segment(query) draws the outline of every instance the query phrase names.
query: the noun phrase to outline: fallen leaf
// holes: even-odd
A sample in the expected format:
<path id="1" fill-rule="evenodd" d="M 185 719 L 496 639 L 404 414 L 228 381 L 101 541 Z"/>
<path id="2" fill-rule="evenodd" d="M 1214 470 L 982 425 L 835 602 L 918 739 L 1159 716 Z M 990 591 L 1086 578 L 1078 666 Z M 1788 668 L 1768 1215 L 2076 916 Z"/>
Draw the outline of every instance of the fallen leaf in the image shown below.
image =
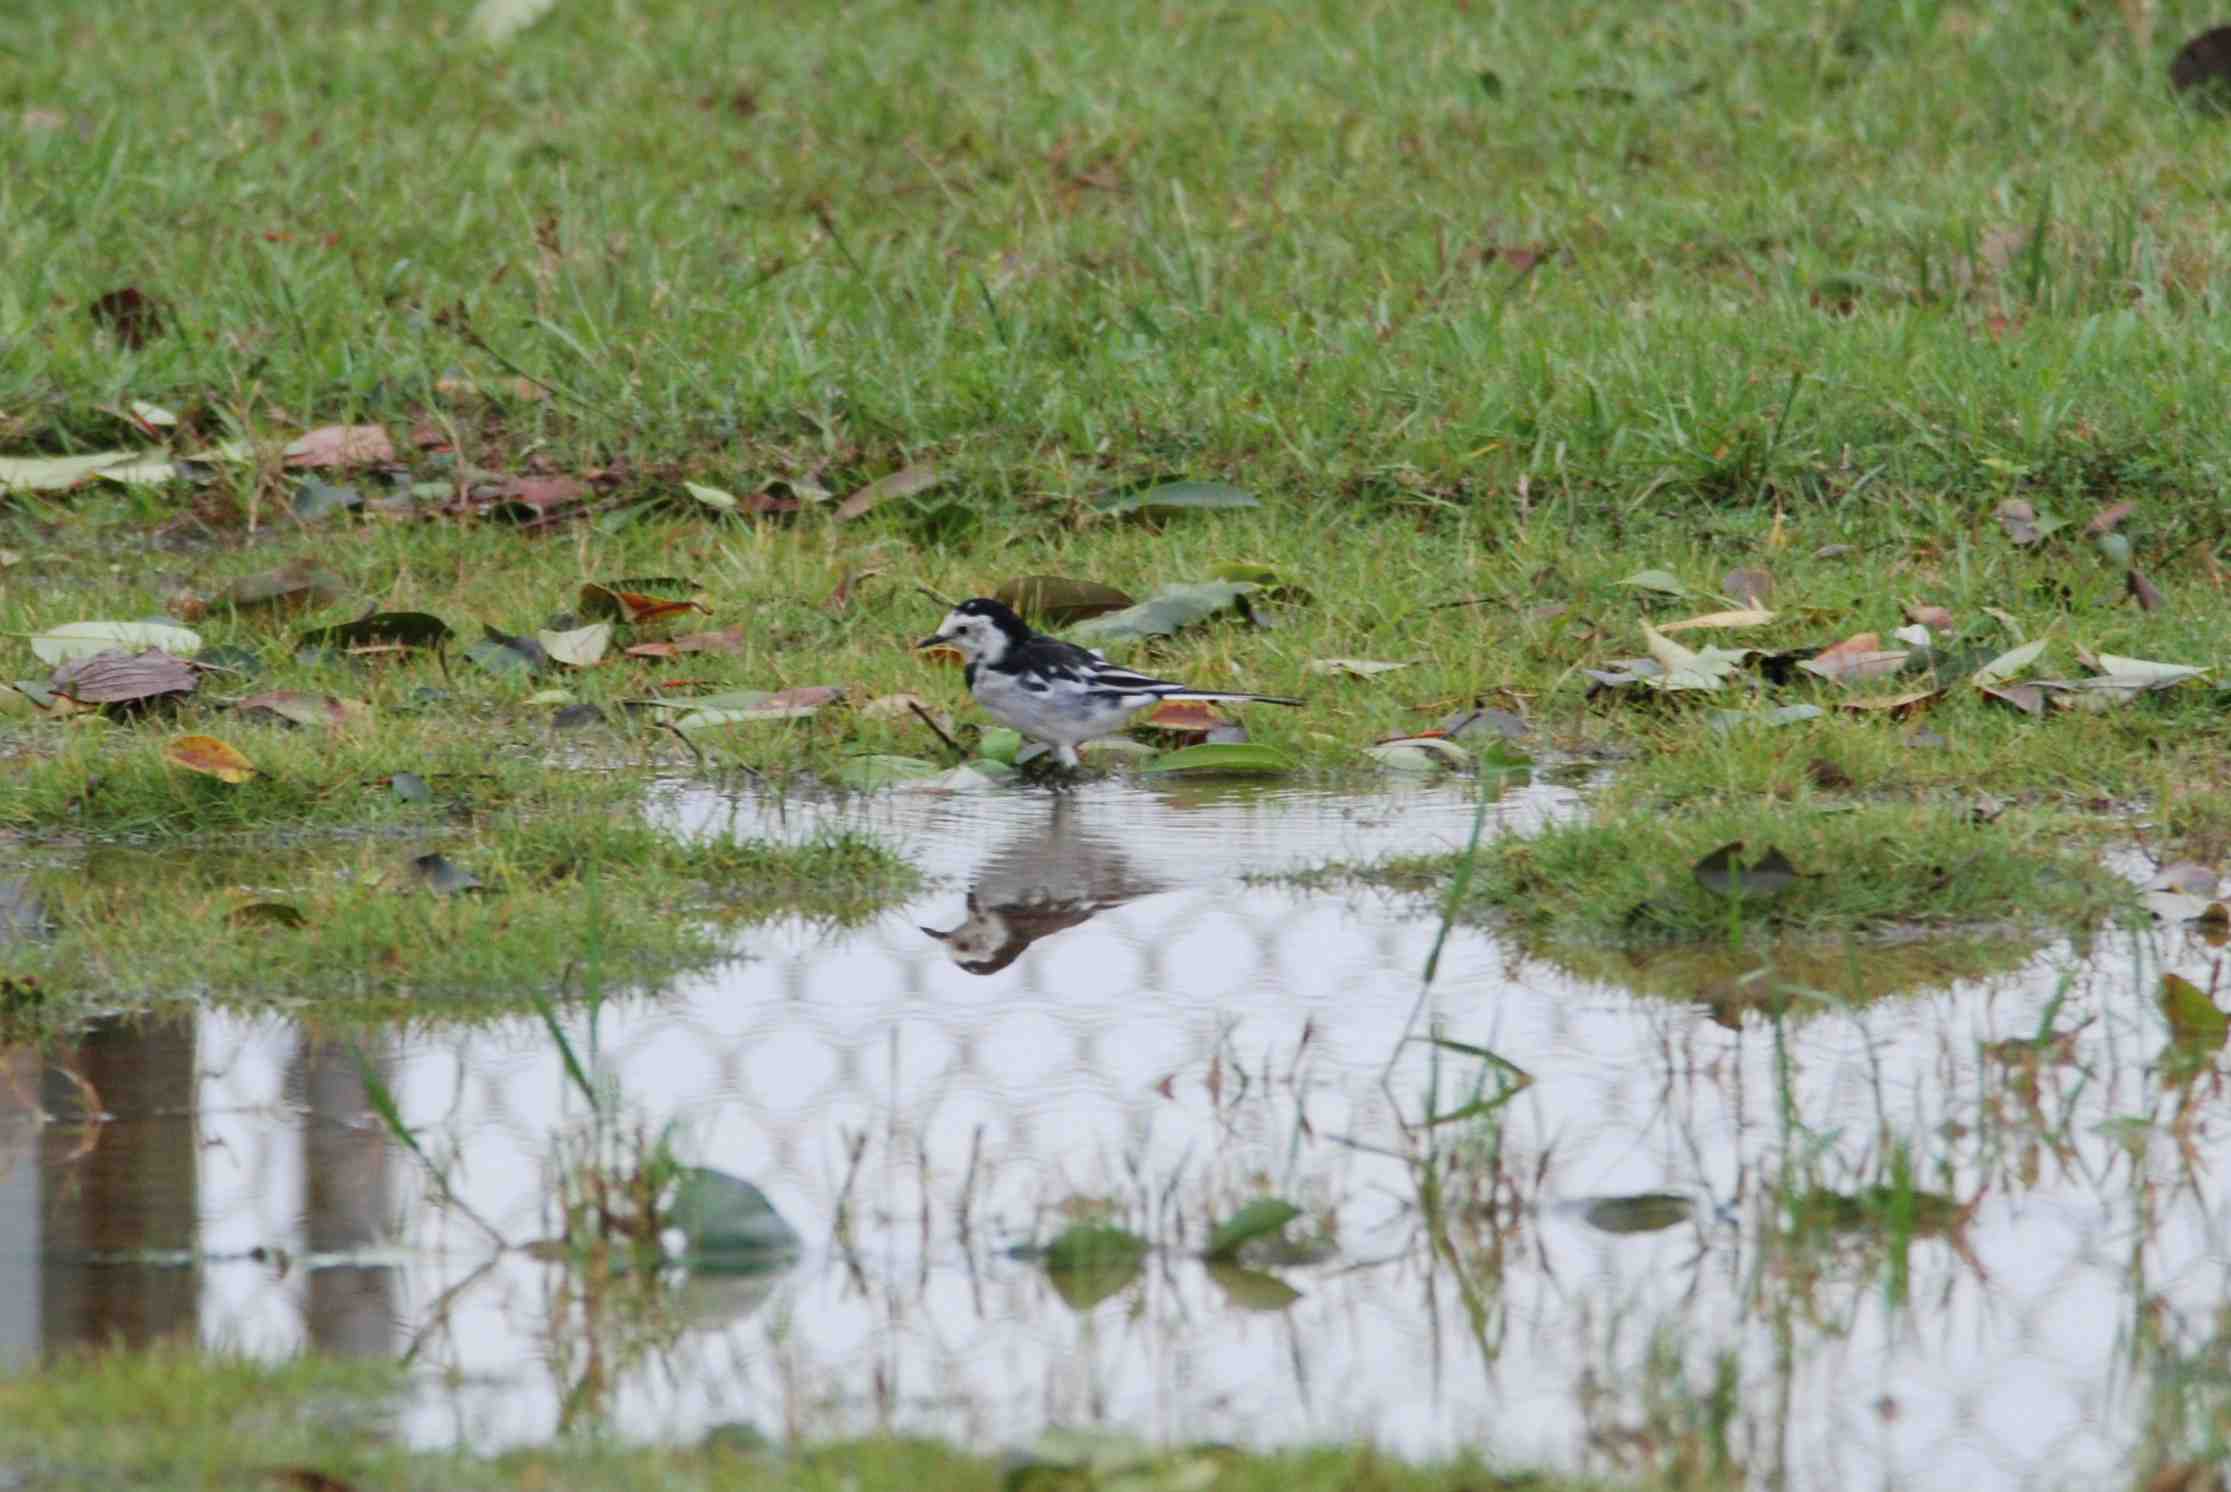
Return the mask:
<path id="1" fill-rule="evenodd" d="M 484 888 L 477 876 L 459 866 L 440 853 L 428 853 L 414 858 L 410 863 L 412 874 L 418 882 L 437 895 L 450 895 Z"/>
<path id="2" fill-rule="evenodd" d="M 500 45 L 550 12 L 555 6 L 557 0 L 478 0 L 471 17 L 470 25 L 475 35 L 490 45 Z"/>
<path id="3" fill-rule="evenodd" d="M 344 592 L 342 582 L 332 574 L 306 562 L 299 562 L 284 567 L 237 579 L 219 596 L 219 601 L 240 610 L 267 608 L 282 611 L 292 611 L 331 604 Z"/>
<path id="4" fill-rule="evenodd" d="M 1164 700 L 1136 721 L 1141 727 L 1186 733 L 1201 733 L 1232 725 L 1233 721 L 1209 702 L 1190 700 Z"/>
<path id="5" fill-rule="evenodd" d="M 365 702 L 343 699 L 333 695 L 303 691 L 283 690 L 262 693 L 242 699 L 232 706 L 237 713 L 248 715 L 265 714 L 303 726 L 317 725 L 338 729 L 369 718 L 370 708 Z"/>
<path id="6" fill-rule="evenodd" d="M 1768 846 L 1754 865 L 1742 866 L 1739 857 L 1745 842 L 1735 840 L 1703 856 L 1692 868 L 1692 876 L 1700 886 L 1719 897 L 1749 902 L 1770 899 L 1788 889 L 1799 878 L 1795 868 L 1778 849 Z"/>
<path id="7" fill-rule="evenodd" d="M 1763 609 L 1771 597 L 1774 587 L 1774 580 L 1771 573 L 1762 568 L 1748 567 L 1729 571 L 1723 580 L 1723 594 L 1751 608 Z"/>
<path id="8" fill-rule="evenodd" d="M 579 612 L 584 619 L 595 620 L 618 617 L 635 626 L 693 610 L 710 615 L 710 609 L 693 600 L 667 598 L 628 588 L 628 581 L 616 581 L 608 585 L 594 582 L 584 583 L 579 594 Z"/>
<path id="9" fill-rule="evenodd" d="M 115 335 L 120 343 L 129 348 L 138 349 L 163 331 L 163 318 L 157 300 L 135 287 L 124 287 L 99 296 L 86 308 L 94 321 Z"/>
<path id="10" fill-rule="evenodd" d="M 1667 634 L 1699 628 L 1731 628 L 1764 625 L 1775 620 L 1775 612 L 1755 607 L 1721 611 L 1666 623 L 1657 629 L 1662 633 Z"/>
<path id="11" fill-rule="evenodd" d="M 303 648 L 333 646 L 353 651 L 404 648 L 442 648 L 454 635 L 448 626 L 432 614 L 416 612 L 376 612 L 354 620 L 300 633 L 296 645 Z"/>
<path id="12" fill-rule="evenodd" d="M 207 735 L 187 735 L 171 739 L 162 749 L 162 758 L 170 764 L 197 773 L 214 777 L 228 784 L 244 783 L 257 775 L 257 771 L 245 756 L 224 741 Z"/>
<path id="13" fill-rule="evenodd" d="M 2002 528 L 2011 541 L 2020 546 L 2034 545 L 2066 524 L 2067 520 L 2039 515 L 2028 501 L 2012 499 L 2001 504 L 1996 512 Z"/>
<path id="14" fill-rule="evenodd" d="M 1952 612 L 1941 606 L 1913 601 L 1909 601 L 1902 606 L 1901 611 L 1905 621 L 1945 631 L 1952 629 L 1957 622 Z"/>
<path id="15" fill-rule="evenodd" d="M 592 666 L 601 661 L 611 642 L 613 624 L 609 621 L 601 621 L 577 628 L 557 631 L 544 629 L 536 632 L 536 639 L 549 658 L 572 667 L 583 668 Z"/>
<path id="16" fill-rule="evenodd" d="M 1159 484 L 1142 490 L 1104 494 L 1092 500 L 1092 509 L 1105 516 L 1121 516 L 1139 514 L 1173 514 L 1187 511 L 1258 508 L 1260 502 L 1246 490 L 1223 483 L 1187 480 Z"/>
<path id="17" fill-rule="evenodd" d="M 1839 701 L 1839 708 L 1852 713 L 1888 713 L 1895 719 L 1902 719 L 1919 708 L 1932 704 L 1942 696 L 1943 689 L 1923 689 L 1900 695 L 1869 697 Z"/>
<path id="18" fill-rule="evenodd" d="M 2207 992 L 2175 973 L 2164 973 L 2158 1002 L 2169 1024 L 2172 1038 L 2178 1045 L 2211 1049 L 2222 1045 L 2231 1030 L 2231 1019 L 2213 1003 Z"/>
<path id="19" fill-rule="evenodd" d="M 1989 688 L 2005 682 L 2029 667 L 2043 652 L 2047 639 L 2040 638 L 2018 646 L 1999 655 L 1976 670 L 1972 678 L 1978 687 Z"/>
<path id="20" fill-rule="evenodd" d="M 335 425 L 314 429 L 288 445 L 283 452 L 283 464 L 291 468 L 322 469 L 394 464 L 396 460 L 394 446 L 385 428 L 378 425 Z"/>
<path id="21" fill-rule="evenodd" d="M 2126 571 L 2125 582 L 2126 591 L 2137 603 L 2141 611 L 2151 613 L 2162 609 L 2166 604 L 2166 598 L 2143 573 L 2134 567 Z"/>
<path id="22" fill-rule="evenodd" d="M 835 520 L 845 523 L 862 516 L 881 503 L 895 497 L 911 496 L 935 487 L 943 480 L 942 474 L 929 461 L 912 464 L 863 486 L 841 502 L 835 511 Z"/>
<path id="23" fill-rule="evenodd" d="M 631 645 L 623 650 L 627 656 L 654 658 L 696 653 L 735 653 L 743 650 L 745 639 L 742 623 L 716 631 L 695 633 L 680 637 Z"/>
<path id="24" fill-rule="evenodd" d="M 1388 770 L 1423 773 L 1444 770 L 1464 770 L 1472 764 L 1472 755 L 1466 748 L 1441 736 L 1414 735 L 1376 743 L 1363 749 L 1364 755 Z"/>
<path id="25" fill-rule="evenodd" d="M 1320 675 L 1341 675 L 1360 678 L 1372 677 L 1411 666 L 1409 661 L 1383 661 L 1346 658 L 1321 658 L 1311 660 L 1305 664 L 1305 672 Z"/>
<path id="26" fill-rule="evenodd" d="M 2137 508 L 2134 500 L 2122 500 L 2103 508 L 2086 524 L 2086 532 L 2094 536 L 2111 532 L 2131 513 Z"/>
<path id="27" fill-rule="evenodd" d="M 1054 576 L 1034 575 L 1005 581 L 990 594 L 1025 617 L 1056 628 L 1121 610 L 1135 604 L 1135 598 L 1119 589 L 1094 582 Z"/>
<path id="28" fill-rule="evenodd" d="M 1906 649 L 1886 650 L 1881 648 L 1879 634 L 1865 632 L 1836 643 L 1798 664 L 1800 669 L 1839 683 L 1882 677 L 1897 672 L 1911 655 Z"/>
<path id="29" fill-rule="evenodd" d="M 1288 758 L 1266 745 L 1251 742 L 1235 744 L 1206 744 L 1186 747 L 1157 756 L 1141 770 L 1153 774 L 1195 772 L 1257 774 L 1280 773 L 1291 770 L 1293 764 Z"/>
<path id="30" fill-rule="evenodd" d="M 127 468 L 149 459 L 148 454 L 123 451 L 110 451 L 81 456 L 30 458 L 0 457 L 0 491 L 47 493 L 66 491 L 85 484 L 108 469 Z"/>
<path id="31" fill-rule="evenodd" d="M 1729 650 L 1714 648 L 1693 651 L 1665 637 L 1645 621 L 1642 630 L 1652 658 L 1660 667 L 1660 674 L 1643 680 L 1649 687 L 1669 692 L 1695 690 L 1716 691 L 1748 655 L 1748 650 Z"/>
<path id="32" fill-rule="evenodd" d="M 89 656 L 73 658 L 59 666 L 50 679 L 50 688 L 81 705 L 128 705 L 168 695 L 190 693 L 198 687 L 199 673 L 182 660 L 160 649 L 148 649 L 131 655 L 112 648 Z"/>
<path id="33" fill-rule="evenodd" d="M 1984 685 L 1980 686 L 1985 696 L 1997 700 L 2034 717 L 2042 716 L 2045 708 L 2045 695 L 2042 689 L 2032 684 L 2015 684 L 2003 686 Z"/>
<path id="34" fill-rule="evenodd" d="M 1244 606 L 1244 598 L 1260 588 L 1251 582 L 1216 582 L 1170 585 L 1137 605 L 1087 620 L 1068 630 L 1071 639 L 1083 643 L 1137 640 L 1173 634 L 1183 628 L 1236 605 Z"/>
<path id="35" fill-rule="evenodd" d="M 63 624 L 32 635 L 29 640 L 33 653 L 49 665 L 60 665 L 77 658 L 85 658 L 123 646 L 158 649 L 180 659 L 199 653 L 203 642 L 198 632 L 163 623 L 102 621 L 83 621 Z"/>
<path id="36" fill-rule="evenodd" d="M 1646 569 L 1624 578 L 1617 583 L 1624 586 L 1676 598 L 1686 597 L 1688 590 L 1671 572 L 1661 569 Z"/>

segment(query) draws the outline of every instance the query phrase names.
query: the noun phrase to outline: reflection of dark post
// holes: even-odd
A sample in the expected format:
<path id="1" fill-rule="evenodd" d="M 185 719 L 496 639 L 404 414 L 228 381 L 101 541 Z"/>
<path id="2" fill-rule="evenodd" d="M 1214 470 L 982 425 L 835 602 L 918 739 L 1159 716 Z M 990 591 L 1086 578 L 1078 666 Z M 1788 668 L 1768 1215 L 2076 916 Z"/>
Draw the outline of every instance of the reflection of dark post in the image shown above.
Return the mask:
<path id="1" fill-rule="evenodd" d="M 53 1054 L 39 1094 L 42 1105 L 56 1120 L 41 1133 L 40 1196 L 44 1253 L 40 1291 L 43 1337 L 48 1349 L 79 1343 L 144 1345 L 165 1336 L 195 1334 L 200 1281 L 195 1268 L 138 1264 L 86 1265 L 87 1254 L 187 1250 L 198 1246 L 196 1085 L 194 1026 L 190 1020 L 157 1024 L 113 1022 L 88 1031 L 72 1049 Z M 71 1067 L 89 1082 L 112 1121 L 88 1129 L 82 1096 L 56 1065 Z"/>
<path id="2" fill-rule="evenodd" d="M 304 1223 L 303 1245 L 310 1253 L 359 1252 L 387 1241 L 392 1203 L 390 1139 L 383 1127 L 371 1122 L 363 1069 L 348 1043 L 306 1039 L 299 1058 L 298 1090 L 306 1108 Z M 305 1278 L 309 1343 L 324 1351 L 345 1356 L 386 1357 L 396 1352 L 395 1272 L 387 1265 L 356 1264 L 312 1269 Z M 377 1042 L 366 1042 L 362 1050 L 383 1083 L 392 1083 L 394 1062 Z"/>
<path id="3" fill-rule="evenodd" d="M 0 1375 L 29 1366 L 40 1355 L 40 1256 L 42 1251 L 37 1106 L 42 1058 L 36 1045 L 0 1046 Z"/>

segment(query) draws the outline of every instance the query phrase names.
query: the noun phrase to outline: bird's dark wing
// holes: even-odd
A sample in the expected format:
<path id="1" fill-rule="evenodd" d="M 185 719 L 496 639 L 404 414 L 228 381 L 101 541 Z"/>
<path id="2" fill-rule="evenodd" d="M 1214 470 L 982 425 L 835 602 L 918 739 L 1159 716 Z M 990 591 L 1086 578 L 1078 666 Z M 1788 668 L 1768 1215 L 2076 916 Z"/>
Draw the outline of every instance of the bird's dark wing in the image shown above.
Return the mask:
<path id="1" fill-rule="evenodd" d="M 1070 642 L 1041 634 L 1010 650 L 998 666 L 1019 673 L 1038 673 L 1057 680 L 1084 685 L 1093 690 L 1116 694 L 1139 693 L 1161 693 L 1181 686 L 1109 664 L 1096 653 Z"/>

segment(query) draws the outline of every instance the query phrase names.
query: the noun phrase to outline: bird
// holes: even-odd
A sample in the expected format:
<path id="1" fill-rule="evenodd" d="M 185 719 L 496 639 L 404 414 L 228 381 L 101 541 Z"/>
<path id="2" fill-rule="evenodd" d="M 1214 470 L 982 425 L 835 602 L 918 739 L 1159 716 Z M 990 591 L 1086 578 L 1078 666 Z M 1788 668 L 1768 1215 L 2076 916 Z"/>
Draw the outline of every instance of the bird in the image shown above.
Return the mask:
<path id="1" fill-rule="evenodd" d="M 976 868 L 966 895 L 964 920 L 948 929 L 919 925 L 921 931 L 942 944 L 950 961 L 969 975 L 984 976 L 1001 972 L 1038 940 L 1077 927 L 1103 912 L 1169 888 L 1164 881 L 1136 868 L 1121 848 L 1121 823 L 1104 824 L 1097 835 L 1081 825 L 1073 796 L 1055 794 L 1050 821 L 1040 828 L 1023 830 L 1000 845 Z"/>
<path id="2" fill-rule="evenodd" d="M 1244 692 L 1203 689 L 1153 677 L 1110 663 L 1100 652 L 1032 630 L 1010 607 L 994 598 L 978 597 L 961 602 L 946 615 L 937 632 L 915 644 L 917 649 L 949 645 L 965 659 L 964 677 L 973 697 L 991 716 L 1051 750 L 1058 766 L 1075 770 L 1081 763 L 1076 748 L 1083 742 L 1120 731 L 1134 715 L 1164 700 L 1264 703 L 1299 708 L 1301 699 Z"/>

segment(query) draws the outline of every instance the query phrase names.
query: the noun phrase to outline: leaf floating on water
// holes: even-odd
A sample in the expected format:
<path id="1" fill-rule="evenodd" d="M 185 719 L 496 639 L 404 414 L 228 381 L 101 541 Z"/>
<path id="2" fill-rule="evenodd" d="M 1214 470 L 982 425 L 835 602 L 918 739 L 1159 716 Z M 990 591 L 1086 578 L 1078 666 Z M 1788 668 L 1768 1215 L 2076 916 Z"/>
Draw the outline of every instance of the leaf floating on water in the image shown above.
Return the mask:
<path id="1" fill-rule="evenodd" d="M 1281 1198 L 1263 1197 L 1249 1202 L 1230 1218 L 1213 1230 L 1203 1253 L 1205 1259 L 1227 1261 L 1234 1260 L 1242 1247 L 1259 1238 L 1277 1236 L 1288 1223 L 1302 1215 L 1301 1209 Z"/>
<path id="2" fill-rule="evenodd" d="M 1209 1279 L 1220 1289 L 1229 1305 L 1241 1310 L 1259 1313 L 1282 1312 L 1305 1297 L 1303 1293 L 1275 1275 L 1225 1262 L 1211 1261 L 1206 1269 Z"/>
<path id="3" fill-rule="evenodd" d="M 1094 582 L 1054 576 L 1035 575 L 1008 580 L 991 593 L 994 598 L 1045 627 L 1057 628 L 1128 608 L 1136 604 L 1134 598 L 1122 590 Z"/>
<path id="4" fill-rule="evenodd" d="M 187 735 L 171 739 L 163 748 L 162 757 L 169 764 L 234 785 L 244 783 L 259 775 L 252 763 L 236 749 L 220 739 L 205 735 Z"/>
<path id="5" fill-rule="evenodd" d="M 177 658 L 190 658 L 202 649 L 202 637 L 192 630 L 165 623 L 108 621 L 84 621 L 62 624 L 33 635 L 29 640 L 33 653 L 43 661 L 55 666 L 121 647 L 156 649 Z"/>
<path id="6" fill-rule="evenodd" d="M 1778 849 L 1769 846 L 1754 865 L 1741 865 L 1739 856 L 1744 847 L 1743 841 L 1735 841 L 1720 847 L 1700 859 L 1692 869 L 1693 877 L 1700 886 L 1717 896 L 1749 902 L 1767 900 L 1787 890 L 1799 878 L 1795 868 Z"/>
<path id="7" fill-rule="evenodd" d="M 708 1167 L 684 1167 L 668 1213 L 669 1221 L 682 1232 L 693 1265 L 712 1264 L 731 1269 L 763 1269 L 784 1266 L 803 1247 L 800 1235 L 779 1213 L 761 1189 L 747 1180 Z"/>
<path id="8" fill-rule="evenodd" d="M 860 791 L 870 791 L 903 783 L 914 783 L 939 777 L 944 769 L 937 764 L 923 759 L 885 754 L 872 754 L 847 758 L 838 768 L 836 775 L 839 784 Z"/>
<path id="9" fill-rule="evenodd" d="M 2207 993 L 2187 979 L 2173 973 L 2164 973 L 2159 1000 L 2160 1006 L 2169 1024 L 2173 1041 L 2182 1047 L 2210 1050 L 2222 1046 L 2231 1030 L 2231 1017 L 2217 1007 Z"/>
<path id="10" fill-rule="evenodd" d="M 1197 772 L 1204 773 L 1275 774 L 1292 770 L 1292 761 L 1266 744 L 1249 742 L 1226 744 L 1208 744 L 1186 747 L 1160 755 L 1140 770 L 1152 774 Z"/>
<path id="11" fill-rule="evenodd" d="M 1463 771 L 1472 765 L 1472 754 L 1464 747 L 1444 737 L 1420 735 L 1376 743 L 1363 749 L 1363 754 L 1388 770 L 1416 773 L 1430 773 L 1442 770 Z"/>
<path id="12" fill-rule="evenodd" d="M 1694 1215 L 1695 1203 L 1691 1197 L 1674 1193 L 1643 1193 L 1634 1195 L 1596 1198 L 1584 1204 L 1581 1214 L 1585 1222 L 1601 1231 L 1617 1235 L 1645 1234 L 1671 1228 L 1689 1220 Z"/>

